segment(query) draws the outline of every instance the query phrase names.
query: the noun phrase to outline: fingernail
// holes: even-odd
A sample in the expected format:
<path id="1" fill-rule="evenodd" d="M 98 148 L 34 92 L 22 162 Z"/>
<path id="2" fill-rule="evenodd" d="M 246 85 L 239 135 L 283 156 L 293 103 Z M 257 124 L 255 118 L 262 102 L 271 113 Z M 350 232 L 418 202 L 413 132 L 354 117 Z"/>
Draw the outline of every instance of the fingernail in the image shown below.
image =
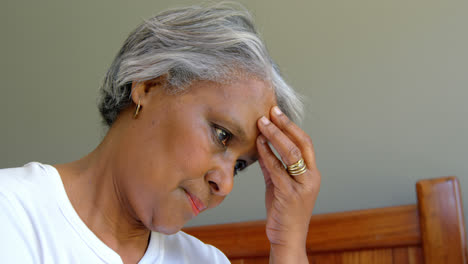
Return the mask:
<path id="1" fill-rule="evenodd" d="M 282 112 L 279 108 L 278 106 L 274 106 L 273 109 L 274 114 L 278 115 L 278 116 L 282 114 Z"/>
<path id="2" fill-rule="evenodd" d="M 261 119 L 262 124 L 265 125 L 266 125 L 270 124 L 270 121 L 264 116 L 262 116 Z"/>

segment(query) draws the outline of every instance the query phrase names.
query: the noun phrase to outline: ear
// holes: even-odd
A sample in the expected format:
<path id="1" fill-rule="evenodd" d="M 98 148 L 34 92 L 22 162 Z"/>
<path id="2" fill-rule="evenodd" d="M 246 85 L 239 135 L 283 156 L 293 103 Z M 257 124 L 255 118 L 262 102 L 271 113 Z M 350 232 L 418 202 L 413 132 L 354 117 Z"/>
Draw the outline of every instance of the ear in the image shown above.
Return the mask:
<path id="1" fill-rule="evenodd" d="M 149 101 L 150 96 L 154 95 L 156 92 L 161 91 L 166 87 L 167 83 L 167 74 L 165 74 L 153 79 L 141 82 L 135 81 L 132 82 L 132 89 L 131 96 L 134 103 L 136 106 L 139 102 L 142 107 Z"/>

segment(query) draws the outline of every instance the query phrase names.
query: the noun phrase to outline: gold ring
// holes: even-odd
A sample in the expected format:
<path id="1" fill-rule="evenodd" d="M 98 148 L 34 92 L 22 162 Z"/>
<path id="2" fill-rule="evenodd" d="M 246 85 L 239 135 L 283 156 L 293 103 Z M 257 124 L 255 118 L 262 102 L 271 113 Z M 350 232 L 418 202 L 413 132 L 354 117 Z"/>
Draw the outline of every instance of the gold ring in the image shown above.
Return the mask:
<path id="1" fill-rule="evenodd" d="M 295 163 L 291 165 L 287 166 L 287 170 L 290 175 L 293 176 L 297 176 L 302 174 L 306 172 L 307 171 L 307 167 L 302 157 L 300 160 Z"/>

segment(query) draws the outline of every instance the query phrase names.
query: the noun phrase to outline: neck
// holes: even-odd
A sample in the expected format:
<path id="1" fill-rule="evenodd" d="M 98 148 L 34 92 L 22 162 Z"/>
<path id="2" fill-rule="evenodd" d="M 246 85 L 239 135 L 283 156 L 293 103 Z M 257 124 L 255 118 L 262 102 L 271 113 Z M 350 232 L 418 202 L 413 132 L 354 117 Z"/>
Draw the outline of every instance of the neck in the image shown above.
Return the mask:
<path id="1" fill-rule="evenodd" d="M 68 196 L 75 210 L 88 227 L 107 245 L 122 256 L 130 252 L 134 255 L 139 251 L 142 257 L 148 245 L 150 232 L 137 218 L 127 201 L 118 181 L 118 172 L 113 168 L 116 168 L 112 153 L 118 153 L 112 146 L 112 131 L 110 131 L 102 143 L 92 152 L 83 158 L 70 163 L 57 165 L 55 166 L 59 172 L 65 187 Z"/>

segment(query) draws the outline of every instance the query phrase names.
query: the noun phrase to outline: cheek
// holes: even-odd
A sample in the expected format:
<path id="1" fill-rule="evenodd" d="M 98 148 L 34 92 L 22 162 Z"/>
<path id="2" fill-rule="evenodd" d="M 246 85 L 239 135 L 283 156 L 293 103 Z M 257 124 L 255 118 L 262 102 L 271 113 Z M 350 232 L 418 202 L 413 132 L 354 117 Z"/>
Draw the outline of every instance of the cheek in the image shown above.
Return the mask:
<path id="1" fill-rule="evenodd" d="M 184 178 L 197 178 L 201 177 L 210 169 L 211 159 L 213 152 L 213 145 L 212 140 L 210 136 L 203 133 L 197 134 L 193 133 L 189 136 L 181 137 L 172 147 L 174 150 L 174 154 L 173 159 L 178 161 L 175 165 L 180 168 Z"/>

